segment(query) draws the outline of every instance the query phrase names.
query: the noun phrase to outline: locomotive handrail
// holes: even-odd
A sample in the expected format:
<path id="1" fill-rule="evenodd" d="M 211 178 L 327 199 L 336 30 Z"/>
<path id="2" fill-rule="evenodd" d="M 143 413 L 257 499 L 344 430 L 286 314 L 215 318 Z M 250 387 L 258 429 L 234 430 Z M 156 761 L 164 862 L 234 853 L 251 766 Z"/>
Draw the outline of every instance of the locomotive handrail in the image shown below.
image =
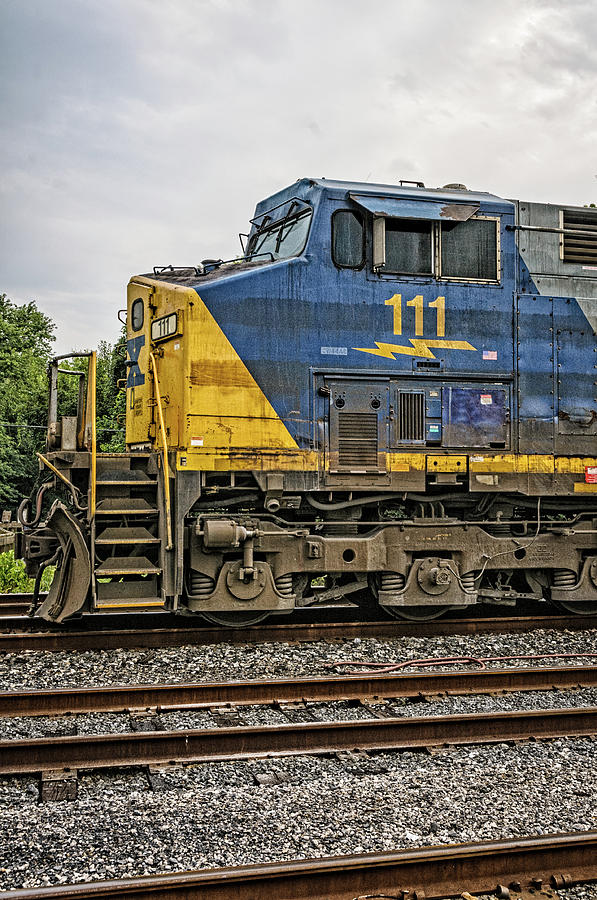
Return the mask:
<path id="1" fill-rule="evenodd" d="M 155 387 L 155 394 L 159 420 L 162 445 L 164 476 L 165 507 L 166 515 L 167 539 L 166 550 L 172 550 L 173 546 L 172 539 L 171 508 L 168 455 L 167 440 L 162 407 L 157 366 L 156 359 L 152 350 L 149 354 L 153 372 Z"/>
<path id="2" fill-rule="evenodd" d="M 91 432 L 91 461 L 90 484 L 89 510 L 88 516 L 90 523 L 94 517 L 96 506 L 97 464 L 97 445 L 96 412 L 96 386 L 97 356 L 95 351 L 91 351 L 89 364 L 88 389 Z"/>

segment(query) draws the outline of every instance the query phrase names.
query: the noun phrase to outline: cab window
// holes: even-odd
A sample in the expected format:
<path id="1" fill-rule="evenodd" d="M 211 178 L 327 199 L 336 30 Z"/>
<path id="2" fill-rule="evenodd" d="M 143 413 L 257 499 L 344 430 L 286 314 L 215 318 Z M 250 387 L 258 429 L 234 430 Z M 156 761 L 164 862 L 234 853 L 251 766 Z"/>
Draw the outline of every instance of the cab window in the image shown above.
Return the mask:
<path id="1" fill-rule="evenodd" d="M 143 327 L 144 321 L 144 304 L 142 298 L 138 298 L 133 301 L 131 309 L 131 326 L 133 331 L 138 331 Z"/>
<path id="2" fill-rule="evenodd" d="M 425 221 L 387 218 L 385 224 L 385 270 L 393 273 L 416 274 L 433 274 L 432 223 Z"/>
<path id="3" fill-rule="evenodd" d="M 309 230 L 313 210 L 306 208 L 295 214 L 288 215 L 273 223 L 269 222 L 269 216 L 263 225 L 258 227 L 250 240 L 245 258 L 250 259 L 254 257 L 269 257 L 271 261 L 288 258 L 299 255 L 304 250 Z"/>
<path id="4" fill-rule="evenodd" d="M 351 210 L 337 210 L 332 217 L 332 256 L 334 264 L 341 268 L 361 268 L 364 262 L 364 227 L 362 215 Z"/>
<path id="5" fill-rule="evenodd" d="M 474 280 L 498 280 L 497 241 L 497 223 L 495 219 L 472 218 L 464 222 L 441 222 L 440 240 L 441 248 L 441 270 L 440 277 L 469 279 Z"/>

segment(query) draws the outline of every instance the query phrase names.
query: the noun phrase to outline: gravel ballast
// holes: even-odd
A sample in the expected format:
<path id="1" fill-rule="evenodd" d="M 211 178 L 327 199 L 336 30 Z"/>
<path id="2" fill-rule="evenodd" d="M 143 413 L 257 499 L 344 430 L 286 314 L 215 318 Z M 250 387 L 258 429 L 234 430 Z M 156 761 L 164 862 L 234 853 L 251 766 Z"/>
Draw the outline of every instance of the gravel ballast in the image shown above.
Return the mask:
<path id="1" fill-rule="evenodd" d="M 39 804 L 34 779 L 6 779 L 0 782 L 0 886 L 4 889 L 147 874 L 157 872 L 343 854 L 591 829 L 596 827 L 597 787 L 594 776 L 595 742 L 583 739 L 508 746 L 463 747 L 431 755 L 410 752 L 336 758 L 303 757 L 170 768 L 158 778 L 160 790 L 152 792 L 141 769 L 81 775 L 78 800 Z M 579 892 L 578 900 L 590 896 Z"/>
<path id="2" fill-rule="evenodd" d="M 151 775 L 139 768 L 80 774 L 77 800 L 39 803 L 39 781 L 31 778 L 0 778 L 0 890 L 182 870 L 473 841 L 597 828 L 597 787 L 594 775 L 597 744 L 587 739 L 565 739 L 548 742 L 459 748 L 435 753 L 393 753 L 281 759 L 166 767 Z M 117 684 L 148 684 L 327 675 L 335 672 L 326 664 L 350 660 L 394 663 L 428 657 L 506 656 L 520 654 L 597 653 L 597 632 L 540 631 L 519 634 L 376 639 L 290 644 L 184 646 L 173 648 L 45 653 L 37 650 L 0 656 L 0 690 L 19 690 Z M 597 688 L 575 690 L 509 693 L 497 696 L 446 697 L 424 702 L 391 701 L 387 711 L 399 717 L 597 705 Z M 0 740 L 50 735 L 117 733 L 131 730 L 132 720 L 126 713 L 91 714 L 0 719 Z M 371 718 L 364 706 L 346 703 L 312 703 L 292 710 L 292 721 Z M 220 716 L 211 710 L 172 710 L 151 718 L 163 729 L 217 727 Z M 239 725 L 285 725 L 289 719 L 275 707 L 240 707 Z M 536 660 L 508 660 L 486 663 L 492 667 L 596 664 L 597 660 L 556 657 Z M 597 900 L 597 891 L 585 886 L 569 891 L 567 900 Z M 452 662 L 446 669 L 475 667 Z"/>
<path id="3" fill-rule="evenodd" d="M 146 683 L 170 683 L 306 676 L 321 676 L 333 673 L 330 663 L 354 660 L 395 663 L 427 657 L 490 657 L 522 654 L 597 653 L 597 631 L 588 630 L 574 632 L 543 630 L 519 634 L 479 635 L 458 635 L 431 637 L 398 637 L 394 639 L 355 639 L 350 641 L 243 645 L 225 643 L 205 646 L 189 645 L 174 648 L 55 652 L 29 651 L 1 654 L 0 659 L 0 690 L 17 690 L 95 685 Z M 510 667 L 534 665 L 580 665 L 584 660 L 556 657 L 533 661 L 517 659 L 487 663 L 491 667 Z M 584 662 L 597 664 L 597 657 Z M 447 668 L 458 668 L 455 663 Z"/>

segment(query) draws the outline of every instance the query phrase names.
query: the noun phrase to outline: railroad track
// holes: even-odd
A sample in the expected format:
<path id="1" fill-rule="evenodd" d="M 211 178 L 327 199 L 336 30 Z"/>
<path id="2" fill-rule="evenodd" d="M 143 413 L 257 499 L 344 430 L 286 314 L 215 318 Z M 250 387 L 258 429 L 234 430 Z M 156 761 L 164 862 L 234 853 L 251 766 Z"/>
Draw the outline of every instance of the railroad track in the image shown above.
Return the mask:
<path id="1" fill-rule="evenodd" d="M 597 707 L 466 714 L 443 716 L 397 717 L 385 698 L 423 698 L 440 695 L 594 687 L 597 683 L 597 666 L 567 666 L 401 674 L 364 675 L 172 685 L 133 685 L 0 693 L 0 716 L 61 715 L 69 713 L 124 711 L 145 714 L 147 729 L 128 733 L 38 738 L 0 742 L 0 774 L 36 773 L 50 770 L 109 767 L 127 765 L 163 765 L 169 763 L 322 753 L 351 750 L 400 750 L 462 744 L 589 736 L 597 734 Z M 157 717 L 159 712 L 207 708 L 220 713 L 224 727 L 163 731 Z M 307 706 L 298 711 L 286 705 L 310 701 L 347 701 L 359 702 L 370 717 L 349 721 L 312 721 Z M 236 706 L 274 704 L 290 719 L 290 724 L 256 727 L 243 725 Z"/>
<path id="2" fill-rule="evenodd" d="M 152 627 L 147 627 L 147 618 L 139 619 L 143 624 L 136 627 L 121 628 L 114 622 L 84 620 L 85 630 L 81 630 L 81 622 L 57 629 L 33 630 L 42 627 L 38 621 L 22 617 L 0 619 L 0 652 L 16 652 L 28 650 L 58 651 L 69 650 L 152 648 L 223 643 L 311 642 L 325 640 L 350 640 L 356 638 L 383 638 L 464 635 L 529 632 L 538 629 L 578 631 L 597 627 L 597 616 L 535 615 L 511 617 L 454 618 L 424 623 L 389 621 L 308 622 L 293 624 L 265 624 L 235 629 L 210 626 L 206 627 L 183 620 L 178 622 L 175 627 L 162 627 L 163 618 L 152 618 Z"/>
<path id="3" fill-rule="evenodd" d="M 455 745 L 482 744 L 567 737 L 593 737 L 597 732 L 597 707 L 417 717 L 364 719 L 355 721 L 309 722 L 270 726 L 240 726 L 191 730 L 155 731 L 95 735 L 35 738 L 0 742 L 0 775 L 36 773 L 66 769 L 89 769 L 214 761 L 299 755 L 317 755 L 352 750 L 383 751 L 411 750 Z"/>
<path id="4" fill-rule="evenodd" d="M 463 892 L 492 893 L 498 884 L 510 885 L 513 890 L 532 889 L 536 892 L 543 887 L 559 888 L 597 879 L 597 831 L 583 833 L 531 836 L 517 839 L 346 856 L 167 874 L 130 879 L 12 891 L 3 895 L 9 900 L 49 900 L 56 897 L 65 900 L 116 900 L 124 897 L 148 900 L 254 900 L 258 898 L 275 898 L 279 900 L 357 900 L 364 897 L 420 897 L 435 898 L 459 895 Z"/>
<path id="5" fill-rule="evenodd" d="M 27 615 L 29 609 L 33 600 L 33 593 L 8 593 L 6 594 L 0 594 L 0 617 L 14 617 L 23 615 Z"/>
<path id="6" fill-rule="evenodd" d="M 246 680 L 231 682 L 142 685 L 126 685 L 5 692 L 0 692 L 0 716 L 46 716 L 95 712 L 118 712 L 151 708 L 156 711 L 208 708 L 219 705 L 238 706 L 275 704 L 308 701 L 360 701 L 364 703 L 374 698 L 424 698 L 436 696 L 547 690 L 597 686 L 597 665 L 589 666 L 529 667 L 467 671 L 432 672 L 399 674 L 336 675 L 327 677 L 303 677 L 288 679 Z"/>

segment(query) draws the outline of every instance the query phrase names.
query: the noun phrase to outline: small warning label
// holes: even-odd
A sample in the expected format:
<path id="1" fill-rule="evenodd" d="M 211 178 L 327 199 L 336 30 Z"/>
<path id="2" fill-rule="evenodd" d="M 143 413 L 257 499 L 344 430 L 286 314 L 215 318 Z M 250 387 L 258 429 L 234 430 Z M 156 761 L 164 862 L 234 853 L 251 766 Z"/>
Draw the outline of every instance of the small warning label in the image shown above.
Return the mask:
<path id="1" fill-rule="evenodd" d="M 191 439 L 190 443 L 192 447 L 202 447 L 204 442 L 203 438 L 197 437 L 191 437 Z"/>
<path id="2" fill-rule="evenodd" d="M 589 484 L 597 483 L 597 466 L 585 466 L 585 483 L 591 483 Z"/>
<path id="3" fill-rule="evenodd" d="M 493 400 L 492 395 L 493 394 L 481 394 L 480 397 L 480 401 L 481 405 L 492 405 Z"/>

